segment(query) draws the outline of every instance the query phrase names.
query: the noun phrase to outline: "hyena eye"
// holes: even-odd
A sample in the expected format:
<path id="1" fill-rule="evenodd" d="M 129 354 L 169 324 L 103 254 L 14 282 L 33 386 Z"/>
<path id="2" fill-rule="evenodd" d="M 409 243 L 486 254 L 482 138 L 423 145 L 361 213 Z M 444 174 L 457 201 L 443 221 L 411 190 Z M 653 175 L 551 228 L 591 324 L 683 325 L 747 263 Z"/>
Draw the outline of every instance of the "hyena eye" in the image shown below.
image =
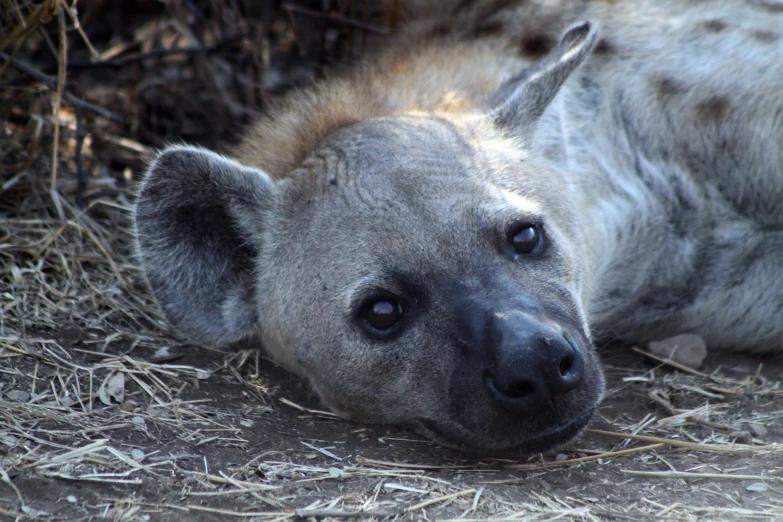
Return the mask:
<path id="1" fill-rule="evenodd" d="M 528 224 L 516 225 L 510 229 L 508 236 L 509 242 L 516 253 L 521 254 L 531 254 L 540 249 L 542 242 L 542 234 L 538 225 Z"/>
<path id="2" fill-rule="evenodd" d="M 400 304 L 392 299 L 388 298 L 381 298 L 371 302 L 366 306 L 364 317 L 367 323 L 374 329 L 382 331 L 390 329 L 399 322 L 403 314 L 403 310 Z"/>

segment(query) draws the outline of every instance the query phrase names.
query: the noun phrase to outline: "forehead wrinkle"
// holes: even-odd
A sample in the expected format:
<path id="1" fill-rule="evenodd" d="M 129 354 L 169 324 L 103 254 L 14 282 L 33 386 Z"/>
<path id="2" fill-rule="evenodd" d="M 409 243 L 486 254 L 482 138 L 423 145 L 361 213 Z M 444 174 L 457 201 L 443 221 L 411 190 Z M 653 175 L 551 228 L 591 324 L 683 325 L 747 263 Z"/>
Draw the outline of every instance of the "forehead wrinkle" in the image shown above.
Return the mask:
<path id="1" fill-rule="evenodd" d="M 519 208 L 523 202 L 488 183 L 492 171 L 507 158 L 496 158 L 494 150 L 485 150 L 471 139 L 471 122 L 454 122 L 439 116 L 408 115 L 363 122 L 338 133 L 313 156 L 319 160 L 317 168 L 322 171 L 316 186 L 315 207 L 322 210 L 310 216 L 316 217 L 318 233 L 348 235 L 353 246 L 360 241 L 369 246 L 375 243 L 383 251 L 383 241 L 392 239 L 411 255 L 418 250 L 424 256 L 425 241 L 441 243 L 440 248 L 475 245 L 486 227 L 486 221 L 499 215 L 496 209 Z M 404 241 L 406 237 L 415 237 L 418 241 Z M 348 212 L 333 212 L 338 207 Z"/>
<path id="2" fill-rule="evenodd" d="M 445 158 L 452 159 L 455 164 L 472 154 L 474 147 L 464 134 L 463 126 L 446 118 L 432 114 L 409 114 L 364 121 L 335 133 L 326 144 L 343 150 L 360 169 L 372 166 L 391 166 L 400 163 L 401 159 L 412 156 L 419 162 L 443 163 Z M 447 149 L 451 154 L 443 154 Z"/>
<path id="3" fill-rule="evenodd" d="M 540 204 L 536 201 L 529 197 L 524 195 L 521 191 L 515 190 L 511 190 L 502 188 L 492 187 L 492 189 L 498 193 L 499 199 L 502 199 L 508 207 L 520 210 L 524 213 L 530 215 L 540 216 L 543 211 Z"/>

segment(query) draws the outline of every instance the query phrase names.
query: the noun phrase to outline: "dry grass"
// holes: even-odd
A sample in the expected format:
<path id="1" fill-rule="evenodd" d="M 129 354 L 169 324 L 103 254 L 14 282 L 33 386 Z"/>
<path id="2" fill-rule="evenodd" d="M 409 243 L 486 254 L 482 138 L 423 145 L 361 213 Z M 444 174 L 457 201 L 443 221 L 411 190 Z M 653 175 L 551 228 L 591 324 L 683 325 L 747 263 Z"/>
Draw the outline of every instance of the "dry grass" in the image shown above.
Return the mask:
<path id="1" fill-rule="evenodd" d="M 230 140 L 236 128 L 273 94 L 316 76 L 335 56 L 349 54 L 370 34 L 385 32 L 367 22 L 363 2 L 347 3 L 346 10 L 318 14 L 307 4 L 279 10 L 269 2 L 180 0 L 136 3 L 81 2 L 77 13 L 63 0 L 0 0 L 0 464 L 0 518 L 23 520 L 71 520 L 97 518 L 124 521 L 191 519 L 220 520 L 370 519 L 531 520 L 783 520 L 782 453 L 766 429 L 783 424 L 780 379 L 762 379 L 762 372 L 737 374 L 725 369 L 704 373 L 662 361 L 654 369 L 610 368 L 617 378 L 601 423 L 612 431 L 596 430 L 577 449 L 527 462 L 499 459 L 469 459 L 401 432 L 388 434 L 334 420 L 333 415 L 283 397 L 291 392 L 265 377 L 266 361 L 254 350 L 208 355 L 177 361 L 188 346 L 166 329 L 132 261 L 129 215 L 137 176 L 157 145 L 181 139 L 212 145 Z M 646 396 L 643 413 L 622 411 L 623 395 Z M 305 432 L 275 425 L 290 418 Z M 749 502 L 726 483 L 757 495 Z M 221 402 L 214 398 L 231 386 L 235 395 Z M 689 493 L 656 494 L 672 485 Z M 273 433 L 281 440 L 260 450 Z M 331 429 L 330 441 L 318 436 Z M 611 479 L 629 486 L 602 483 Z"/>

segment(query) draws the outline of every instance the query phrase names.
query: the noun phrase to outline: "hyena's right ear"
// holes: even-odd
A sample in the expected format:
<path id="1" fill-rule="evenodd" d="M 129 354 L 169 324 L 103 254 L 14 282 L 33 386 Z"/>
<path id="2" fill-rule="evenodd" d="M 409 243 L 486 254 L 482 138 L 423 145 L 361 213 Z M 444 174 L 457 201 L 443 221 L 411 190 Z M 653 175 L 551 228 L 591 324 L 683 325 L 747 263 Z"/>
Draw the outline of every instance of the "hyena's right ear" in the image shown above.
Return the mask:
<path id="1" fill-rule="evenodd" d="M 582 62 L 587 58 L 597 42 L 597 31 L 594 25 L 589 22 L 584 22 L 569 29 L 564 33 L 555 49 L 541 61 L 525 69 L 505 82 L 491 100 L 491 109 L 489 115 L 499 127 L 507 129 L 517 136 L 528 139 L 532 134 L 538 121 L 563 84 Z"/>
<path id="2" fill-rule="evenodd" d="M 219 345 L 251 337 L 259 332 L 255 291 L 255 259 L 269 210 L 278 190 L 276 184 L 264 172 L 244 166 L 205 149 L 177 146 L 164 150 L 150 167 L 139 194 L 135 212 L 135 220 L 139 257 L 150 287 L 166 316 L 173 326 L 193 340 L 208 345 Z"/>

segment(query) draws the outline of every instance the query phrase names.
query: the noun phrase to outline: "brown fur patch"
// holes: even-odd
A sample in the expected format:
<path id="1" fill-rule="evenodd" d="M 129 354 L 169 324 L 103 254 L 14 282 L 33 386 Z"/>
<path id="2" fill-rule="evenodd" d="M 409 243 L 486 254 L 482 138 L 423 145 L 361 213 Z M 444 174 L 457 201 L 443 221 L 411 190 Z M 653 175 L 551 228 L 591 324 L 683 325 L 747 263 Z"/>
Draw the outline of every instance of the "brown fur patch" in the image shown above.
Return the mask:
<path id="1" fill-rule="evenodd" d="M 393 74 L 401 75 L 399 74 L 407 74 L 412 70 L 413 66 L 409 58 L 402 58 L 392 62 L 389 69 Z"/>
<path id="2" fill-rule="evenodd" d="M 717 33 L 721 32 L 726 29 L 727 25 L 723 20 L 716 19 L 706 21 L 702 24 L 705 30 L 709 31 L 707 32 Z"/>
<path id="3" fill-rule="evenodd" d="M 665 101 L 676 95 L 682 91 L 682 87 L 675 79 L 668 77 L 661 77 L 653 80 L 653 86 L 659 100 Z"/>
<path id="4" fill-rule="evenodd" d="M 725 97 L 719 96 L 713 96 L 701 102 L 696 105 L 696 113 L 700 119 L 715 122 L 724 119 L 729 109 L 729 102 Z"/>
<path id="5" fill-rule="evenodd" d="M 777 42 L 780 38 L 780 34 L 775 33 L 771 31 L 759 30 L 755 30 L 750 33 L 750 36 L 756 40 L 763 43 L 773 43 Z"/>
<path id="6" fill-rule="evenodd" d="M 449 91 L 434 105 L 433 110 L 447 112 L 466 111 L 472 104 L 472 100 L 464 93 L 455 90 L 453 91 Z"/>
<path id="7" fill-rule="evenodd" d="M 527 57 L 535 58 L 539 58 L 547 54 L 555 47 L 557 40 L 551 36 L 543 33 L 534 33 L 532 34 L 528 34 L 522 37 L 519 44 L 520 52 Z"/>

